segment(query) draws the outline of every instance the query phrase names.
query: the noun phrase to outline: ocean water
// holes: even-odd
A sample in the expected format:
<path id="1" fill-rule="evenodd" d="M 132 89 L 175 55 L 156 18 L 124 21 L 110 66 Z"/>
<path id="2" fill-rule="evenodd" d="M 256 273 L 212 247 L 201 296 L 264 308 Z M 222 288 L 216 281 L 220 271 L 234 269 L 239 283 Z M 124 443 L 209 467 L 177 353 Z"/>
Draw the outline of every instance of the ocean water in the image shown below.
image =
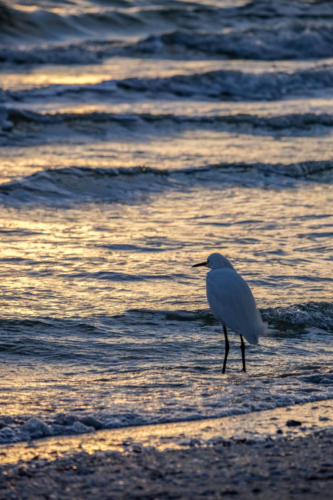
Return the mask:
<path id="1" fill-rule="evenodd" d="M 0 395 L 0 444 L 54 435 L 93 432 L 98 429 L 237 414 L 305 402 L 333 398 L 332 208 L 333 154 L 333 4 L 325 1 L 131 0 L 18 1 L 0 3 Z M 247 346 L 247 374 L 242 373 L 238 335 L 232 335 L 227 375 L 221 376 L 224 349 L 223 332 L 208 310 L 205 294 L 205 270 L 191 268 L 215 250 L 225 254 L 250 285 L 269 330 L 258 346 Z"/>

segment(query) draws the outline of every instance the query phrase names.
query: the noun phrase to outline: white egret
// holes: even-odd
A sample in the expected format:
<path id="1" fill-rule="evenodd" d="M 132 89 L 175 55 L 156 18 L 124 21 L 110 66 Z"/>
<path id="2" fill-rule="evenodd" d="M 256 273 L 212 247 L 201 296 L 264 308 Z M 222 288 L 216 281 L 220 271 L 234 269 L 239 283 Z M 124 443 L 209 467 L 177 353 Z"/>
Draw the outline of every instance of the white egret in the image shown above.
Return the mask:
<path id="1" fill-rule="evenodd" d="M 246 372 L 245 355 L 245 345 L 243 335 L 250 344 L 257 344 L 259 335 L 265 332 L 266 326 L 262 320 L 251 291 L 249 287 L 242 277 L 237 273 L 227 258 L 218 253 L 213 253 L 208 257 L 207 261 L 192 266 L 192 267 L 205 266 L 211 269 L 207 274 L 206 279 L 206 289 L 208 302 L 212 311 L 217 319 L 222 323 L 225 340 L 225 352 L 222 373 L 225 373 L 228 354 L 229 352 L 229 342 L 227 332 L 227 327 L 240 334 L 242 359 L 242 370 Z"/>

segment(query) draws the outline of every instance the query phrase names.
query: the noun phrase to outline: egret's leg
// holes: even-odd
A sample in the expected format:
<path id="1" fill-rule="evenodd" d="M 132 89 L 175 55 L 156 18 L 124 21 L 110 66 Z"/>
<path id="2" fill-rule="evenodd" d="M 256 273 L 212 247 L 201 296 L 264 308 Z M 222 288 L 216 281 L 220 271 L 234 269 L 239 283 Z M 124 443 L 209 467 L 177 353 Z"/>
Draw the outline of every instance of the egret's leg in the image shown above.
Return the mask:
<path id="1" fill-rule="evenodd" d="M 223 365 L 222 372 L 224 375 L 226 368 L 226 364 L 229 351 L 229 342 L 227 334 L 227 330 L 225 325 L 223 325 L 223 328 L 225 340 L 225 353 Z"/>
<path id="2" fill-rule="evenodd" d="M 241 346 L 242 360 L 242 369 L 245 373 L 246 372 L 245 355 L 245 345 L 244 340 L 242 335 L 240 335 L 241 342 Z"/>

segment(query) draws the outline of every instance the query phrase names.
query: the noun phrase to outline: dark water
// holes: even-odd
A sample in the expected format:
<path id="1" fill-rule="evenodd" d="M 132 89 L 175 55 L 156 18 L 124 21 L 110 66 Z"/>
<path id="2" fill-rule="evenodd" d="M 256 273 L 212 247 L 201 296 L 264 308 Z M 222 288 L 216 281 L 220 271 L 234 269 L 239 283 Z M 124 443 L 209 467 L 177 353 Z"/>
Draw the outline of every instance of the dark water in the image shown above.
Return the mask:
<path id="1" fill-rule="evenodd" d="M 43 0 L 0 3 L 0 216 L 1 220 L 0 273 L 1 280 L 0 351 L 0 443 L 50 435 L 86 432 L 100 428 L 227 415 L 333 397 L 333 355 L 332 255 L 333 7 L 331 2 L 283 1 L 230 2 L 226 1 L 60 1 Z M 204 272 L 190 268 L 215 250 L 226 255 L 251 286 L 270 331 L 257 346 L 247 346 L 248 374 L 242 374 L 238 338 L 232 335 L 228 375 L 222 377 L 223 334 L 206 307 Z"/>

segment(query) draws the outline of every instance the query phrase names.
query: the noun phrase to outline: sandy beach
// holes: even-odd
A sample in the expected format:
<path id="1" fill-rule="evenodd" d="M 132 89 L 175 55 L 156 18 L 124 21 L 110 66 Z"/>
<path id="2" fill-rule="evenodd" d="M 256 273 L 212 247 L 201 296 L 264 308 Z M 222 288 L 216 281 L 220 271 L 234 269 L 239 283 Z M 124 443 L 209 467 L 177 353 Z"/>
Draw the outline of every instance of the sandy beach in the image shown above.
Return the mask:
<path id="1" fill-rule="evenodd" d="M 326 401 L 256 413 L 248 429 L 242 429 L 248 415 L 194 422 L 178 423 L 105 431 L 83 436 L 54 438 L 28 443 L 17 444 L 12 447 L 1 446 L 0 499 L 60 499 L 163 498 L 217 498 L 226 497 L 270 499 L 318 498 L 323 499 L 332 498 L 333 478 L 333 428 L 329 425 L 332 412 L 332 401 Z"/>

